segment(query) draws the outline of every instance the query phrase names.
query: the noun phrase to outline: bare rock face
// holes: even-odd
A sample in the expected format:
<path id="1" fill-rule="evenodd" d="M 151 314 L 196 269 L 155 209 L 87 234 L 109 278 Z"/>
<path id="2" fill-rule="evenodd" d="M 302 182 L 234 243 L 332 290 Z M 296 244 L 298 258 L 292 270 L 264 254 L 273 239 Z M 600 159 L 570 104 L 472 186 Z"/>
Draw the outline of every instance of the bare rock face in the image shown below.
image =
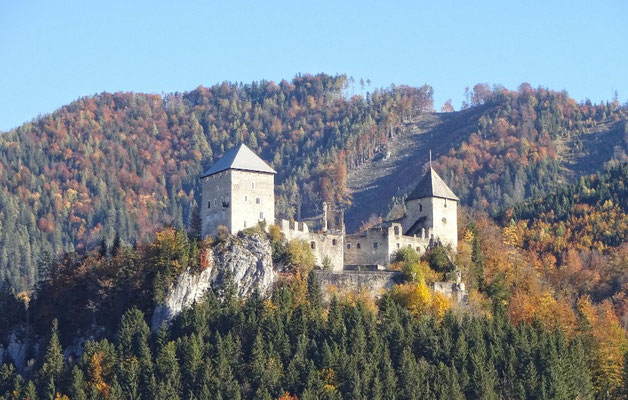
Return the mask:
<path id="1" fill-rule="evenodd" d="M 259 233 L 252 233 L 230 238 L 211 249 L 207 249 L 204 255 L 206 268 L 200 272 L 189 270 L 180 275 L 172 288 L 168 291 L 164 303 L 156 308 L 151 323 L 153 329 L 157 329 L 165 322 L 167 323 L 183 310 L 202 298 L 210 288 L 219 289 L 224 285 L 225 277 L 230 274 L 236 287 L 238 297 L 245 297 L 252 293 L 256 288 L 263 294 L 269 292 L 277 278 L 277 272 L 273 267 L 271 246 L 267 237 Z"/>

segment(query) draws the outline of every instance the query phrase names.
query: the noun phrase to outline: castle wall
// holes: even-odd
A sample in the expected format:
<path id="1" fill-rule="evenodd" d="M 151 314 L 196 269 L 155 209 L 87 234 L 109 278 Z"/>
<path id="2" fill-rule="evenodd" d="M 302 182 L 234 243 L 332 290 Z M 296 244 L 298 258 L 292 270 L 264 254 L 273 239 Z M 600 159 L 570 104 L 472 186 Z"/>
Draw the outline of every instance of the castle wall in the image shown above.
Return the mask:
<path id="1" fill-rule="evenodd" d="M 330 295 L 337 291 L 350 291 L 354 292 L 367 291 L 373 296 L 378 297 L 386 290 L 391 289 L 401 278 L 401 274 L 397 271 L 344 271 L 338 272 L 316 270 L 315 273 L 321 285 L 322 291 L 326 300 L 330 300 Z"/>
<path id="2" fill-rule="evenodd" d="M 222 202 L 230 203 L 231 193 L 231 170 L 227 170 L 201 179 L 202 193 L 202 203 L 200 209 L 202 224 L 202 235 L 205 236 L 215 234 L 219 225 L 225 225 L 228 229 L 231 225 L 231 207 L 225 207 Z"/>
<path id="3" fill-rule="evenodd" d="M 410 247 L 416 250 L 420 254 L 424 253 L 430 242 L 429 236 L 431 229 L 424 233 L 424 236 L 407 236 L 402 234 L 402 224 L 395 223 L 388 227 L 370 229 L 361 234 L 347 235 L 345 241 L 345 265 L 379 265 L 385 267 L 389 266 L 396 251 L 404 247 Z"/>
<path id="4" fill-rule="evenodd" d="M 439 239 L 444 246 L 450 245 L 453 251 L 457 251 L 457 201 L 441 198 L 429 198 L 431 207 L 433 211 L 433 220 L 434 218 L 433 229 L 434 237 Z"/>
<path id="5" fill-rule="evenodd" d="M 237 170 L 231 170 L 231 221 L 230 232 L 234 234 L 243 229 L 257 225 L 261 221 L 265 220 L 269 224 L 274 223 L 275 216 L 274 205 L 274 174 Z"/>
<path id="6" fill-rule="evenodd" d="M 387 266 L 389 263 L 389 241 L 385 230 L 378 228 L 374 228 L 366 231 L 360 234 L 346 235 L 345 239 L 344 260 L 344 265 L 374 265 Z"/>
<path id="7" fill-rule="evenodd" d="M 434 282 L 429 286 L 436 292 L 442 293 L 451 300 L 457 303 L 464 304 L 468 304 L 468 294 L 465 287 L 465 284 L 461 282 Z"/>
<path id="8" fill-rule="evenodd" d="M 323 204 L 323 231 L 331 231 L 337 233 L 345 233 L 344 216 L 344 212 L 341 210 L 336 210 L 331 208 L 325 201 Z"/>
<path id="9" fill-rule="evenodd" d="M 406 214 L 402 221 L 403 231 L 406 232 L 420 217 L 425 217 L 423 226 L 432 228 L 432 232 L 435 239 L 439 239 L 444 246 L 451 245 L 453 252 L 457 251 L 457 210 L 458 202 L 454 200 L 435 197 L 429 197 L 425 198 L 411 200 L 406 203 Z"/>
<path id="10" fill-rule="evenodd" d="M 430 244 L 430 239 L 432 231 L 431 229 L 423 230 L 421 234 L 414 236 L 407 236 L 402 234 L 403 230 L 401 224 L 394 223 L 387 229 L 389 255 L 392 258 L 396 251 L 404 247 L 411 247 L 420 254 L 424 253 Z"/>
<path id="11" fill-rule="evenodd" d="M 293 222 L 285 220 L 280 220 L 280 230 L 288 240 L 303 240 L 309 243 L 316 260 L 316 266 L 323 266 L 324 257 L 328 257 L 334 271 L 342 271 L 344 266 L 344 234 L 341 232 L 336 233 L 328 231 L 319 233 L 317 232 L 310 232 L 307 224 L 303 222 Z"/>

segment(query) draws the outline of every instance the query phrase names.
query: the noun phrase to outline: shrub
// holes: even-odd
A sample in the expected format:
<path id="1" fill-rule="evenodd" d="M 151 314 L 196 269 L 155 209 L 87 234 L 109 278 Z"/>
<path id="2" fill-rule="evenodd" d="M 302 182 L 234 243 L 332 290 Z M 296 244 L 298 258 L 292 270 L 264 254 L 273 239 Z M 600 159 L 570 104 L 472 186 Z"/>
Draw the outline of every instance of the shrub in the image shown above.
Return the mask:
<path id="1" fill-rule="evenodd" d="M 322 265 L 323 270 L 329 270 L 333 269 L 333 265 L 329 256 L 326 256 L 323 258 Z"/>
<path id="2" fill-rule="evenodd" d="M 289 262 L 299 270 L 307 272 L 312 269 L 315 263 L 315 259 L 314 255 L 311 250 L 309 243 L 304 240 L 291 240 L 288 244 L 287 250 Z"/>
<path id="3" fill-rule="evenodd" d="M 227 227 L 223 225 L 219 225 L 217 228 L 216 239 L 217 241 L 222 242 L 223 242 L 227 240 L 229 236 L 229 232 Z"/>
<path id="4" fill-rule="evenodd" d="M 453 264 L 449 259 L 447 254 L 447 250 L 441 245 L 437 245 L 427 254 L 427 258 L 430 268 L 438 272 L 443 273 L 447 273 L 452 272 L 455 268 Z"/>
<path id="5" fill-rule="evenodd" d="M 281 234 L 280 227 L 276 225 L 270 225 L 269 228 L 269 234 L 271 241 L 275 242 L 276 241 L 280 241 L 281 239 Z"/>

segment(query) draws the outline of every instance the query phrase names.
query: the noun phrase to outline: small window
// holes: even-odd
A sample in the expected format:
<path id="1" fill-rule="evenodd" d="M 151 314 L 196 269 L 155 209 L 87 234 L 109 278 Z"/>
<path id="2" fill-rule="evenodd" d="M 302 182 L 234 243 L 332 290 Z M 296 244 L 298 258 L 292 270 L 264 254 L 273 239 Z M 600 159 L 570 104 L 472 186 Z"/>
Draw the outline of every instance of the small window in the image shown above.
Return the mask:
<path id="1" fill-rule="evenodd" d="M 261 200 L 258 196 L 256 199 L 256 204 L 261 204 Z"/>
<path id="2" fill-rule="evenodd" d="M 255 182 L 251 182 L 251 189 L 255 189 Z"/>
<path id="3" fill-rule="evenodd" d="M 421 252 L 421 248 L 418 246 L 417 245 L 416 250 L 417 252 Z"/>
<path id="4" fill-rule="evenodd" d="M 373 243 L 373 248 L 376 249 L 378 248 L 378 243 L 376 242 Z"/>
<path id="5" fill-rule="evenodd" d="M 448 223 L 447 222 L 446 218 L 442 218 L 442 223 L 444 224 Z"/>
<path id="6" fill-rule="evenodd" d="M 208 209 L 211 208 L 211 201 L 208 201 L 207 206 Z"/>
<path id="7" fill-rule="evenodd" d="M 340 224 L 340 218 L 341 217 L 337 216 L 335 218 L 335 224 L 338 225 Z"/>
<path id="8" fill-rule="evenodd" d="M 422 212 L 422 204 L 419 204 L 419 211 Z"/>
<path id="9" fill-rule="evenodd" d="M 351 249 L 351 243 L 347 243 L 346 247 L 348 248 L 346 249 Z"/>
<path id="10" fill-rule="evenodd" d="M 398 242 L 396 245 L 398 249 L 400 248 L 400 244 Z"/>
<path id="11" fill-rule="evenodd" d="M 244 222 L 244 228 L 248 227 L 247 226 L 247 224 L 245 220 Z"/>
<path id="12" fill-rule="evenodd" d="M 398 236 L 399 234 L 399 228 L 400 227 L 396 226 L 394 228 L 394 235 Z"/>
<path id="13" fill-rule="evenodd" d="M 264 215 L 263 212 L 260 212 L 259 215 L 259 219 L 262 220 L 264 219 Z"/>
<path id="14" fill-rule="evenodd" d="M 447 208 L 447 202 L 448 201 L 444 200 L 444 208 Z"/>
<path id="15" fill-rule="evenodd" d="M 359 243 L 357 243 L 357 249 L 361 249 L 361 244 Z"/>
<path id="16" fill-rule="evenodd" d="M 312 250 L 313 248 L 313 250 L 316 249 L 316 244 L 313 240 L 310 244 Z"/>
<path id="17" fill-rule="evenodd" d="M 332 239 L 332 245 L 335 246 L 337 245 L 337 239 Z"/>
<path id="18" fill-rule="evenodd" d="M 244 197 L 244 202 L 248 202 L 248 197 L 246 194 Z"/>

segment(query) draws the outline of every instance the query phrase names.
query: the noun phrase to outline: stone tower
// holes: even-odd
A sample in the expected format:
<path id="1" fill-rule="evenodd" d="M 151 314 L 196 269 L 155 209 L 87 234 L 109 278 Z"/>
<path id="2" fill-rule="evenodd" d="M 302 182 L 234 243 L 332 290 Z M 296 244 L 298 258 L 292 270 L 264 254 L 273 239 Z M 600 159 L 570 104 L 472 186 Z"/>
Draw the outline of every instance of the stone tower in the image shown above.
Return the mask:
<path id="1" fill-rule="evenodd" d="M 244 144 L 240 145 L 229 150 L 206 171 L 201 175 L 202 197 L 201 212 L 203 237 L 216 233 L 218 226 L 225 225 L 231 234 L 235 234 L 243 229 L 257 225 L 261 221 L 265 221 L 269 224 L 274 224 L 274 176 L 277 172 L 272 168 Z"/>
<path id="2" fill-rule="evenodd" d="M 406 213 L 402 220 L 402 228 L 405 235 L 415 235 L 420 236 L 423 229 L 428 237 L 440 241 L 444 246 L 451 245 L 453 252 L 457 251 L 457 208 L 459 200 L 456 196 L 435 171 L 430 166 L 429 170 L 410 194 L 406 200 Z"/>

